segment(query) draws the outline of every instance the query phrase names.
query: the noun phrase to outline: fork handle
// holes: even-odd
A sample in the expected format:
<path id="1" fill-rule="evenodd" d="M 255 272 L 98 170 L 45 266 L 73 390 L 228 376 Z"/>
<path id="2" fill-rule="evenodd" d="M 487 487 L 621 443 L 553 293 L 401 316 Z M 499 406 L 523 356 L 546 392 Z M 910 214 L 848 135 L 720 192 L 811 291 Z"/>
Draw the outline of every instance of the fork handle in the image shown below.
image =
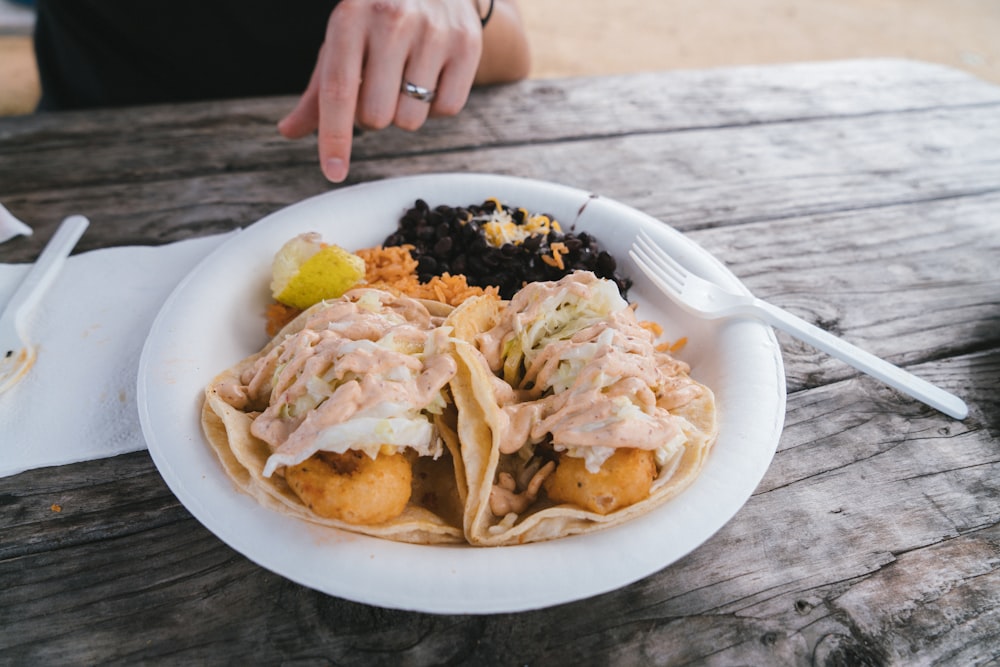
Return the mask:
<path id="1" fill-rule="evenodd" d="M 66 259 L 90 223 L 85 216 L 74 215 L 64 219 L 24 278 L 6 307 L 6 312 L 15 313 L 16 318 L 26 313 L 36 305 L 38 301 L 54 280 Z"/>
<path id="2" fill-rule="evenodd" d="M 965 419 L 968 414 L 968 408 L 962 399 L 902 369 L 835 336 L 776 306 L 755 298 L 753 302 L 751 314 L 874 377 L 902 392 L 917 399 L 949 416 L 959 420 Z"/>

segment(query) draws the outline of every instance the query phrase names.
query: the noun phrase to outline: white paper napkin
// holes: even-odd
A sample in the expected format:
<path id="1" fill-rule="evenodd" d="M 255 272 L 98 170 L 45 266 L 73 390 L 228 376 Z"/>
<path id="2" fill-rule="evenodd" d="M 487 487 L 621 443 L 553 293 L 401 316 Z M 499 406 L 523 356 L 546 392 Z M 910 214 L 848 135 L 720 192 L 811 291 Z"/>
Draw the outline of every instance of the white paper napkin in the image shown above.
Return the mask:
<path id="1" fill-rule="evenodd" d="M 38 345 L 38 359 L 28 375 L 0 398 L 0 477 L 30 469 L 106 457 L 145 448 L 136 405 L 137 369 L 141 351 L 151 324 L 164 301 L 179 281 L 230 234 L 222 234 L 155 247 L 120 247 L 91 251 L 70 257 L 29 323 L 26 334 Z M 29 267 L 23 264 L 0 264 L 0 305 L 6 304 Z"/>

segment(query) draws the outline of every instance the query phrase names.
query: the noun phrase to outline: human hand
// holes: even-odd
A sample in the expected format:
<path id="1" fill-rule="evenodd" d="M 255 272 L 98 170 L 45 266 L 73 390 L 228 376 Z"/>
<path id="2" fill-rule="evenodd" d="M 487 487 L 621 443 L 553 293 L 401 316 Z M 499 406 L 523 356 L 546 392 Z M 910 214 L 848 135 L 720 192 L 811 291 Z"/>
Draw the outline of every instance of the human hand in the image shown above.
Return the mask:
<path id="1" fill-rule="evenodd" d="M 317 130 L 321 170 L 330 181 L 342 182 L 348 174 L 354 126 L 378 130 L 393 124 L 408 131 L 420 128 L 429 116 L 456 115 L 465 104 L 474 81 L 483 46 L 481 24 L 474 0 L 342 0 L 330 15 L 324 44 L 306 90 L 293 110 L 278 125 L 282 136 L 297 139 Z M 424 102 L 401 91 L 405 82 L 434 91 L 433 100 Z"/>

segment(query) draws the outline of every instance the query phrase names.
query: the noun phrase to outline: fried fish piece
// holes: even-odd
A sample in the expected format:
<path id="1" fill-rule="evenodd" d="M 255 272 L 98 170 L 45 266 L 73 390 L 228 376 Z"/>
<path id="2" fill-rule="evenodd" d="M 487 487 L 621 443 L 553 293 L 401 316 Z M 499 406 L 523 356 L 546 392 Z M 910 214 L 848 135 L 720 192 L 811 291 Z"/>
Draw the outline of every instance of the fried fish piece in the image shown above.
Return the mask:
<path id="1" fill-rule="evenodd" d="M 412 465 L 404 455 L 397 453 L 379 453 L 374 459 L 359 450 L 349 450 L 341 454 L 321 451 L 299 464 L 287 467 L 284 479 L 307 507 L 320 516 L 340 520 L 353 525 L 374 525 L 396 518 L 404 511 L 410 498 L 412 481 Z"/>
<path id="2" fill-rule="evenodd" d="M 619 509 L 635 504 L 649 497 L 652 485 L 657 475 L 657 469 L 654 452 L 635 448 L 618 448 L 601 466 L 596 473 L 588 471 L 584 458 L 562 455 L 554 472 L 544 480 L 543 486 L 550 500 L 559 503 L 568 503 L 602 515 L 606 515 Z"/>

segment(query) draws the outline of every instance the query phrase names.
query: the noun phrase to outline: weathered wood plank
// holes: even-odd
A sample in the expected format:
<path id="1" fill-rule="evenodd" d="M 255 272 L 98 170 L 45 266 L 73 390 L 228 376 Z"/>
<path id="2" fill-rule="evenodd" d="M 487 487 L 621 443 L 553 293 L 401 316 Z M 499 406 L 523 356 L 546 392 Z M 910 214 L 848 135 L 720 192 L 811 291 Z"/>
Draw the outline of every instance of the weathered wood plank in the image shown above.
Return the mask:
<path id="1" fill-rule="evenodd" d="M 609 77 L 583 77 L 526 81 L 515 85 L 476 89 L 468 102 L 468 115 L 480 117 L 470 125 L 473 129 L 487 122 L 494 131 L 490 134 L 469 134 L 469 138 L 519 142 L 578 136 L 610 136 L 617 133 L 699 128 L 831 116 L 847 116 L 1000 102 L 997 87 L 961 71 L 929 63 L 890 59 L 803 63 L 791 65 L 640 73 Z M 6 119 L 0 126 L 1 154 L 49 144 L 127 140 L 128 128 L 144 136 L 215 132 L 234 137 L 259 134 L 262 127 L 273 135 L 273 123 L 294 104 L 294 97 L 281 97 L 134 108 L 130 110 L 95 110 L 82 113 L 39 114 Z M 430 122 L 425 133 L 394 133 L 398 142 L 404 137 L 426 137 L 424 145 L 401 140 L 401 144 L 421 152 L 457 146 L 453 122 Z M 612 118 L 614 123 L 593 123 L 598 115 Z"/>
<path id="2" fill-rule="evenodd" d="M 754 126 L 567 142 L 555 144 L 460 151 L 431 156 L 361 160 L 355 164 L 351 183 L 395 176 L 446 171 L 481 171 L 557 181 L 617 199 L 685 231 L 771 219 L 987 193 L 1000 190 L 1000 166 L 994 158 L 1000 139 L 996 124 L 1000 109 L 973 108 L 912 112 L 901 116 L 827 119 L 770 126 Z M 38 226 L 39 235 L 0 246 L 0 260 L 31 259 L 61 218 L 72 213 L 85 212 L 95 224 L 81 242 L 81 249 L 114 244 L 157 243 L 245 225 L 280 207 L 331 189 L 312 163 L 301 166 L 263 167 L 256 170 L 139 183 L 115 182 L 5 196 L 4 204 L 18 216 Z M 944 137 L 937 129 L 944 123 L 955 129 Z M 628 168 L 607 169 L 608 158 Z M 186 154 L 183 161 L 195 163 L 203 156 Z"/>
<path id="3" fill-rule="evenodd" d="M 364 162 L 357 166 L 359 179 L 368 180 L 402 174 L 448 170 L 495 172 L 556 181 L 617 199 L 683 230 L 827 212 L 996 191 L 1000 182 L 1000 168 L 994 159 L 1000 139 L 996 128 L 999 108 L 972 108 L 916 112 L 888 117 L 836 118 L 771 125 L 616 137 L 533 146 L 501 148 L 408 159 Z M 942 124 L 952 128 L 946 137 L 940 132 Z"/>
<path id="4" fill-rule="evenodd" d="M 995 347 L 1000 343 L 1000 314 L 996 308 L 1000 278 L 1000 235 L 991 231 L 1000 210 L 1000 193 L 987 195 L 739 225 L 691 232 L 690 236 L 726 264 L 757 295 L 897 365 L 907 366 L 920 361 Z M 786 375 L 790 391 L 858 374 L 853 368 L 779 331 L 786 364 Z"/>
<path id="5" fill-rule="evenodd" d="M 863 116 L 898 111 L 985 105 L 996 110 L 1000 100 L 997 88 L 955 70 L 909 61 L 873 60 L 837 67 L 821 62 L 792 67 L 674 72 L 666 79 L 662 73 L 644 73 L 608 80 L 575 79 L 535 81 L 476 91 L 464 113 L 455 119 L 433 120 L 417 134 L 393 130 L 364 134 L 355 141 L 355 158 L 361 160 L 460 151 L 478 147 L 533 144 L 779 122 L 835 116 Z M 214 103 L 16 117 L 0 121 L 0 181 L 4 196 L 65 186 L 167 179 L 273 166 L 315 163 L 314 141 L 288 142 L 278 136 L 275 123 L 293 104 L 291 97 L 223 104 Z"/>

